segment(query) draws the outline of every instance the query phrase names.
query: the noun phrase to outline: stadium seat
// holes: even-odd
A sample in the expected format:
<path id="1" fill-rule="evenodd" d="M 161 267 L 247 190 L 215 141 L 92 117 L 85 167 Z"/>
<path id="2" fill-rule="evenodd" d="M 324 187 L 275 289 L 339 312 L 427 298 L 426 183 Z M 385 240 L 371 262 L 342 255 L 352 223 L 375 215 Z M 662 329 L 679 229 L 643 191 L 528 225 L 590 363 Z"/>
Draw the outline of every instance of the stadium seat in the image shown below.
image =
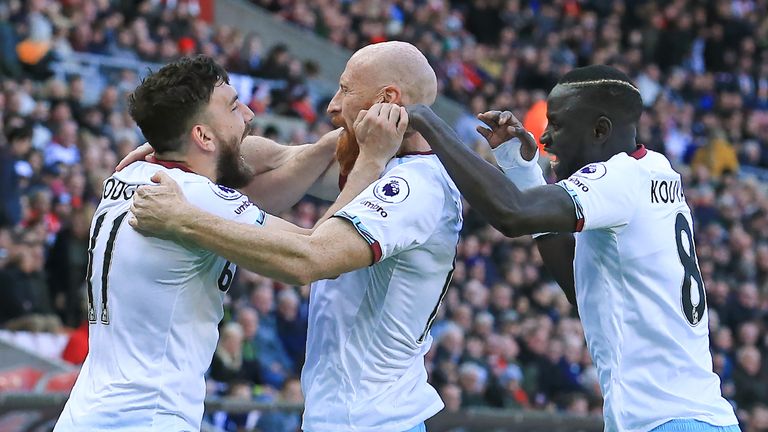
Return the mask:
<path id="1" fill-rule="evenodd" d="M 80 371 L 75 369 L 75 371 L 65 372 L 50 376 L 44 384 L 43 391 L 46 392 L 62 392 L 69 393 L 73 387 Z"/>
<path id="2" fill-rule="evenodd" d="M 30 367 L 22 367 L 0 372 L 0 392 L 11 391 L 32 391 L 37 383 L 44 374 L 44 372 L 38 369 Z"/>

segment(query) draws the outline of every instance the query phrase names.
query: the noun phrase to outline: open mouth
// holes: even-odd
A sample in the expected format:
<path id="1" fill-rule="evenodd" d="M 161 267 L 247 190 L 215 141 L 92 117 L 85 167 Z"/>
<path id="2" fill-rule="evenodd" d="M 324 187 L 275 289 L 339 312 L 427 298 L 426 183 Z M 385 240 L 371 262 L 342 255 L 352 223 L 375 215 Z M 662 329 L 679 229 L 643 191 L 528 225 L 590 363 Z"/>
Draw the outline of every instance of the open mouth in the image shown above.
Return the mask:
<path id="1" fill-rule="evenodd" d="M 552 153 L 549 149 L 546 149 L 547 153 L 548 158 L 549 156 L 550 162 L 550 167 L 554 170 L 559 164 L 559 160 L 556 154 Z"/>

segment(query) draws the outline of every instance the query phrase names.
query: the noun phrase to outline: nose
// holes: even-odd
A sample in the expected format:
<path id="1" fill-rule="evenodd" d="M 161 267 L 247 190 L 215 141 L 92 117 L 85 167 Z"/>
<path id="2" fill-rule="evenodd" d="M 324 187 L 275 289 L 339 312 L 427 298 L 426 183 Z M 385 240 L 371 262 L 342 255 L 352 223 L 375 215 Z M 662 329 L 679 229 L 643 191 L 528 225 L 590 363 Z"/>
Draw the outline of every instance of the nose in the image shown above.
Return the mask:
<path id="1" fill-rule="evenodd" d="M 244 119 L 246 123 L 250 123 L 253 119 L 255 115 L 250 108 L 241 102 L 238 102 L 240 106 L 240 110 L 242 111 Z"/>
<path id="2" fill-rule="evenodd" d="M 549 127 L 547 127 L 542 134 L 539 139 L 539 140 L 543 146 L 548 147 L 551 145 L 551 140 Z"/>
<path id="3" fill-rule="evenodd" d="M 329 103 L 327 110 L 327 114 L 332 115 L 340 112 L 341 108 L 341 89 L 338 89 L 334 96 Z"/>

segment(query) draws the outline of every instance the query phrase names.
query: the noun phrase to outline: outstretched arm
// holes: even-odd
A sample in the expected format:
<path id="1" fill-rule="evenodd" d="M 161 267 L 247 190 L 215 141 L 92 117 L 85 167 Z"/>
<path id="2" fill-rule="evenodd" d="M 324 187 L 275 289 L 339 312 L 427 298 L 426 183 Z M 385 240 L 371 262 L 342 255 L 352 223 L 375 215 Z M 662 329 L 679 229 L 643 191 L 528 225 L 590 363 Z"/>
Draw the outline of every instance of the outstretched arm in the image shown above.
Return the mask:
<path id="1" fill-rule="evenodd" d="M 263 209 L 271 213 L 279 213 L 291 207 L 307 193 L 328 200 L 334 200 L 339 193 L 338 182 L 338 166 L 334 158 L 336 144 L 341 128 L 323 135 L 317 143 L 294 146 L 282 145 L 266 138 L 255 136 L 247 136 L 242 143 L 242 154 L 244 159 L 254 172 L 254 177 L 248 186 L 243 188 L 243 192 Z M 120 171 L 131 163 L 144 160 L 152 154 L 154 149 L 146 143 L 131 152 L 121 160 L 115 170 Z"/>
<path id="2" fill-rule="evenodd" d="M 454 131 L 428 107 L 420 104 L 408 108 L 411 127 L 418 132 L 427 140 L 470 205 L 476 209 L 495 227 L 508 237 L 544 232 L 573 232 L 576 226 L 576 213 L 572 199 L 564 189 L 555 185 L 545 185 L 522 191 L 509 181 L 498 169 L 481 158 L 460 140 Z"/>
<path id="3" fill-rule="evenodd" d="M 509 111 L 489 111 L 478 115 L 479 119 L 489 127 L 478 127 L 478 132 L 485 137 L 506 177 L 521 190 L 527 190 L 547 183 L 538 164 L 537 140 L 524 128 L 522 123 Z M 534 235 L 538 249 L 546 268 L 561 288 L 571 304 L 576 304 L 573 265 L 575 249 L 575 240 L 572 233 L 549 233 Z"/>
<path id="4" fill-rule="evenodd" d="M 250 136 L 243 141 L 242 153 L 246 162 L 256 170 L 255 178 L 242 191 L 261 208 L 270 213 L 279 213 L 289 208 L 301 199 L 314 184 L 331 185 L 314 189 L 315 194 L 327 199 L 338 195 L 338 188 L 335 184 L 337 177 L 333 174 L 335 164 L 334 153 L 340 129 L 325 134 L 317 143 L 295 146 L 286 146 L 262 137 Z M 325 174 L 335 177 L 332 182 L 323 181 Z"/>
<path id="5" fill-rule="evenodd" d="M 177 241 L 183 244 L 193 244 L 211 251 L 255 272 L 293 284 L 304 285 L 315 280 L 329 278 L 372 264 L 374 260 L 374 254 L 369 244 L 351 223 L 344 219 L 332 218 L 318 227 L 309 235 L 304 235 L 285 221 L 272 217 L 261 227 L 234 222 L 214 215 L 195 207 L 186 200 L 179 186 L 166 173 L 160 172 L 152 178 L 160 185 L 140 187 L 135 194 L 130 225 L 141 232 Z M 374 106 L 367 112 L 362 112 L 355 123 L 356 131 L 363 141 L 393 141 L 392 148 L 400 145 L 407 126 L 407 114 L 398 107 L 396 113 L 388 103 L 388 107 Z M 379 158 L 368 157 L 369 150 L 362 150 L 346 186 L 362 190 L 384 170 Z M 357 194 L 351 191 L 342 198 L 352 200 Z M 378 148 L 375 143 L 365 148 Z"/>

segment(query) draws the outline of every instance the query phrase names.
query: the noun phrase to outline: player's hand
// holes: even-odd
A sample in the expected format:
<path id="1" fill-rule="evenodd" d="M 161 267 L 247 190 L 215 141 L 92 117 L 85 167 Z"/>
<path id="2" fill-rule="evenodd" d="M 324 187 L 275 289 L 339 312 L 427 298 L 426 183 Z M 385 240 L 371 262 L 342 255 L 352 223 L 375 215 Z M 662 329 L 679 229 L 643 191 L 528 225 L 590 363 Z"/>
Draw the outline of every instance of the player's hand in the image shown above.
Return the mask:
<path id="1" fill-rule="evenodd" d="M 384 165 L 396 154 L 402 144 L 404 135 L 408 127 L 409 119 L 405 107 L 388 103 L 377 103 L 367 110 L 361 110 L 356 119 L 353 126 L 356 138 L 360 147 L 360 153 L 359 160 L 364 160 L 378 162 Z"/>
<path id="2" fill-rule="evenodd" d="M 133 228 L 143 233 L 162 238 L 172 238 L 186 215 L 190 213 L 188 209 L 190 205 L 184 196 L 180 186 L 166 173 L 161 171 L 154 174 L 151 179 L 156 185 L 139 186 L 134 195 L 131 210 L 132 216 L 128 222 Z"/>
<path id="3" fill-rule="evenodd" d="M 490 146 L 494 149 L 503 143 L 513 138 L 518 138 L 521 142 L 520 152 L 522 157 L 528 161 L 532 160 L 535 155 L 537 147 L 536 142 L 518 119 L 509 111 L 489 111 L 478 114 L 477 118 L 490 127 L 477 126 L 477 130 L 488 142 Z"/>
<path id="4" fill-rule="evenodd" d="M 147 160 L 153 155 L 154 151 L 153 147 L 149 143 L 145 143 L 132 151 L 121 160 L 116 167 L 116 171 L 119 171 L 134 162 L 139 161 Z"/>

